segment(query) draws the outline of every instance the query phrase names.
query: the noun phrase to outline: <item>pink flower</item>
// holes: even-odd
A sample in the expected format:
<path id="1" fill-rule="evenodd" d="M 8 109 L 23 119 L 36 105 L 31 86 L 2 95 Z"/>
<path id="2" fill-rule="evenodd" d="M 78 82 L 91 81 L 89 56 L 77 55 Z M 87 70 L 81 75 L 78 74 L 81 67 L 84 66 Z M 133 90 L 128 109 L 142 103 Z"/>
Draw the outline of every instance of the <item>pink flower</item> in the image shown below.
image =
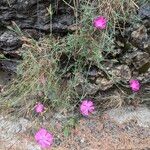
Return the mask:
<path id="1" fill-rule="evenodd" d="M 82 101 L 82 102 L 80 106 L 80 111 L 82 115 L 87 116 L 95 110 L 93 109 L 95 109 L 92 101 L 90 100 L 86 100 Z"/>
<path id="2" fill-rule="evenodd" d="M 44 106 L 42 103 L 38 102 L 35 106 L 35 111 L 38 113 L 42 113 L 43 112 L 45 107 Z"/>
<path id="3" fill-rule="evenodd" d="M 129 81 L 131 89 L 132 89 L 132 91 L 136 92 L 140 90 L 140 84 L 138 80 L 134 79 L 133 79 Z"/>
<path id="4" fill-rule="evenodd" d="M 98 29 L 102 30 L 106 28 L 107 21 L 105 17 L 101 16 L 99 16 L 93 20 L 93 26 L 97 28 Z"/>
<path id="5" fill-rule="evenodd" d="M 49 133 L 46 129 L 42 128 L 35 134 L 35 137 L 34 135 L 35 139 L 39 145 L 43 148 L 47 148 L 51 146 L 53 142 L 54 137 L 53 136 L 51 133 Z"/>

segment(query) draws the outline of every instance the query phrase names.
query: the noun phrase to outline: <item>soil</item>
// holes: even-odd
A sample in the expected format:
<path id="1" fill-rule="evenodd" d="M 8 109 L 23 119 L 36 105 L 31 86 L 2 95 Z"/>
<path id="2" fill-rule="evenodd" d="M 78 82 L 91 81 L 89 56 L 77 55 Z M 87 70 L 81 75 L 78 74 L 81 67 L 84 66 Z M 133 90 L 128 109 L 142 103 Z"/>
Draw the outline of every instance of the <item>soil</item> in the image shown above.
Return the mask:
<path id="1" fill-rule="evenodd" d="M 38 129 L 41 125 L 46 128 L 46 126 L 49 131 L 53 131 L 55 138 L 53 145 L 50 149 L 53 150 L 130 150 L 146 150 L 150 149 L 150 110 L 143 106 L 137 108 L 131 107 L 126 107 L 113 109 L 106 111 L 101 115 L 96 114 L 88 118 L 81 118 L 78 123 L 75 127 L 71 129 L 71 133 L 67 138 L 63 134 L 63 128 L 62 124 L 67 117 L 58 113 L 52 115 L 51 120 L 45 122 L 46 115 L 49 114 L 45 114 L 39 119 L 32 121 L 28 119 L 22 118 L 11 120 L 6 117 L 1 116 L 0 119 L 1 122 L 0 127 L 0 150 L 41 150 L 41 149 L 34 140 L 33 136 Z M 44 119 L 43 123 L 39 122 Z M 37 127 L 34 126 L 37 125 Z"/>

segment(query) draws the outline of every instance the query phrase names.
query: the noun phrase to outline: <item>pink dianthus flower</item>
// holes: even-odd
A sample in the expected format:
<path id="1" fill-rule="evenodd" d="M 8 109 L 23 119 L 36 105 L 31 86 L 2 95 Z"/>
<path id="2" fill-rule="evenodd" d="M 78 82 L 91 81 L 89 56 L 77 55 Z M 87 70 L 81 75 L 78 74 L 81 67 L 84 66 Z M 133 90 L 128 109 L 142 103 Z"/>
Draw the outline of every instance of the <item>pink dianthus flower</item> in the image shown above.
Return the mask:
<path id="1" fill-rule="evenodd" d="M 54 137 L 53 136 L 51 133 L 49 133 L 46 129 L 42 128 L 35 134 L 35 137 L 34 135 L 35 139 L 39 145 L 43 148 L 47 148 L 51 146 L 53 142 Z"/>
<path id="2" fill-rule="evenodd" d="M 106 18 L 103 16 L 100 16 L 96 17 L 93 21 L 93 26 L 98 29 L 102 30 L 106 28 L 107 22 Z"/>
<path id="3" fill-rule="evenodd" d="M 42 113 L 43 112 L 45 107 L 44 106 L 42 103 L 38 102 L 35 106 L 35 109 L 36 113 Z"/>
<path id="4" fill-rule="evenodd" d="M 95 108 L 93 102 L 90 100 L 83 100 L 80 106 L 80 111 L 82 115 L 87 116 L 94 111 Z"/>
<path id="5" fill-rule="evenodd" d="M 129 82 L 130 84 L 130 88 L 131 86 L 132 91 L 136 92 L 140 90 L 140 85 L 139 81 L 135 79 L 131 79 Z"/>

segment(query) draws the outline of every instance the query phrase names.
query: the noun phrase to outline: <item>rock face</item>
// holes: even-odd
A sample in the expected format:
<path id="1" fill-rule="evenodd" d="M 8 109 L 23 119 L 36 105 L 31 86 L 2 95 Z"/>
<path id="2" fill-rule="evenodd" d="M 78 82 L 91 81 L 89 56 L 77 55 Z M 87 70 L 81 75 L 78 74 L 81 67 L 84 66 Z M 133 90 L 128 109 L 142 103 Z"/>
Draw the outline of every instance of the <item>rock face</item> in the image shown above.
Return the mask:
<path id="1" fill-rule="evenodd" d="M 149 3 L 147 4 L 146 4 L 141 7 L 140 6 L 139 12 L 139 16 L 143 19 L 147 19 L 145 18 L 150 19 L 150 3 Z"/>
<path id="2" fill-rule="evenodd" d="M 97 67 L 98 66 L 93 66 L 87 71 L 85 76 L 80 77 L 82 76 L 77 77 L 79 81 L 78 80 L 77 89 L 77 93 L 82 95 L 84 92 L 91 96 L 92 97 L 98 97 L 98 99 L 103 99 L 101 98 L 105 96 L 100 92 L 110 92 L 119 83 L 119 87 L 122 87 L 125 92 L 125 88 L 129 87 L 129 80 L 133 78 L 138 78 L 141 83 L 141 85 L 143 89 L 143 94 L 141 94 L 140 99 L 145 99 L 141 97 L 150 97 L 146 95 L 146 93 L 150 92 L 146 90 L 149 89 L 149 79 L 150 57 L 150 33 L 149 35 L 150 28 L 149 24 L 150 20 L 150 4 L 147 4 L 140 7 L 138 14 L 141 19 L 137 24 L 128 24 L 124 32 L 124 34 L 120 33 L 116 28 L 115 42 L 113 51 L 108 52 L 102 51 L 102 54 L 106 60 L 104 60 L 102 69 Z M 118 95 L 114 93 L 112 94 L 109 95 Z M 119 99 L 119 96 L 116 98 Z"/>
<path id="3" fill-rule="evenodd" d="M 0 0 L 0 53 L 2 53 L 8 57 L 12 57 L 18 59 L 18 54 L 15 54 L 17 49 L 22 46 L 23 43 L 21 39 L 20 39 L 22 35 L 29 36 L 33 38 L 37 39 L 42 36 L 51 32 L 61 35 L 59 34 L 65 34 L 69 32 L 72 32 L 69 26 L 72 25 L 75 19 L 72 9 L 62 1 L 48 0 Z M 0 61 L 0 69 L 1 67 L 3 62 Z M 6 67 L 6 69 L 8 68 L 10 67 Z M 13 70 L 15 69 L 10 69 Z"/>
<path id="4" fill-rule="evenodd" d="M 149 42 L 148 44 L 149 39 L 147 30 L 145 26 L 143 25 L 139 27 L 139 28 L 132 32 L 131 37 L 132 44 L 140 49 L 145 49 L 149 47 Z"/>
<path id="5" fill-rule="evenodd" d="M 15 50 L 20 47 L 21 47 L 21 43 L 22 44 L 18 36 L 13 32 L 9 31 L 5 31 L 2 35 L 1 33 L 0 40 L 0 46 L 1 50 L 0 48 L 1 51 L 6 51 L 7 52 Z"/>
<path id="6" fill-rule="evenodd" d="M 31 0 L 33 1 L 27 0 L 12 0 L 6 1 L 8 0 L 4 0 L 0 1 L 0 10 L 1 14 L 0 19 L 0 24 L 3 26 L 11 25 L 12 21 L 14 21 L 20 29 L 36 29 L 41 31 L 48 32 L 50 31 L 50 25 L 56 31 L 57 29 L 57 32 L 65 32 L 66 29 L 67 31 L 67 26 L 71 25 L 74 18 L 72 12 L 70 8 L 66 6 L 61 2 L 58 2 L 54 0 Z M 49 11 L 48 10 L 50 7 L 51 5 L 53 12 L 52 17 L 50 17 Z M 52 18 L 52 21 L 51 19 L 49 18 Z"/>
<path id="7" fill-rule="evenodd" d="M 110 118 L 112 118 L 117 122 L 120 124 L 122 123 L 129 122 L 131 120 L 136 118 L 137 124 L 142 127 L 146 127 L 149 128 L 150 126 L 150 112 L 148 108 L 144 107 L 140 107 L 135 110 L 131 107 L 123 107 L 125 108 L 121 108 L 113 109 L 109 111 L 108 112 L 109 116 L 110 114 Z"/>
<path id="8" fill-rule="evenodd" d="M 38 33 L 42 32 L 43 34 L 48 33 L 49 33 L 51 28 L 53 32 L 58 33 L 65 33 L 69 32 L 69 26 L 73 24 L 75 18 L 73 14 L 73 12 L 70 7 L 66 6 L 63 2 L 57 2 L 54 0 L 31 0 L 8 0 L 1 0 L 0 3 L 0 14 L 1 12 L 0 19 L 0 51 L 3 51 L 14 50 L 21 46 L 21 42 L 18 38 L 17 34 L 13 32 L 6 29 L 7 26 L 11 26 L 15 25 L 15 26 L 20 28 L 21 30 L 26 32 L 32 36 L 34 39 L 34 34 L 36 38 Z M 51 7 L 53 15 L 49 13 L 51 13 L 50 9 Z"/>
<path id="9" fill-rule="evenodd" d="M 31 140 L 26 140 L 30 137 L 22 139 L 21 136 L 22 138 L 21 133 L 22 135 L 25 131 L 26 133 L 28 129 L 31 124 L 31 122 L 23 118 L 21 118 L 16 122 L 15 120 L 15 122 L 11 120 L 12 121 L 7 121 L 5 117 L 1 116 L 0 115 L 0 120 L 2 124 L 0 126 L 0 130 L 4 129 L 1 135 L 3 136 L 0 136 L 1 142 L 3 141 L 3 143 L 0 147 L 0 149 L 12 149 L 12 145 L 13 147 L 13 149 L 17 149 L 19 150 L 23 149 L 30 150 L 41 150 L 41 149 L 34 141 L 30 139 Z M 20 134 L 18 137 L 18 133 Z M 24 134 L 27 135 L 27 133 Z"/>
<path id="10" fill-rule="evenodd" d="M 10 72 L 16 73 L 17 69 L 16 69 L 18 64 L 19 64 L 17 61 L 13 60 L 1 60 L 0 63 L 0 69 L 2 70 L 6 70 Z"/>
<path id="11" fill-rule="evenodd" d="M 150 4 L 146 3 L 148 4 L 141 6 L 137 14 L 142 19 L 136 25 L 136 27 L 129 22 L 124 34 L 120 33 L 116 28 L 116 34 L 114 37 L 114 50 L 110 52 L 102 52 L 103 57 L 107 59 L 103 63 L 103 69 L 95 66 L 89 71 L 87 71 L 78 77 L 77 89 L 78 93 L 82 94 L 82 90 L 92 96 L 96 94 L 100 91 L 105 91 L 110 89 L 117 84 L 120 83 L 128 84 L 131 78 L 137 78 L 142 75 L 142 83 L 146 75 L 140 73 L 146 73 L 150 66 L 150 33 L 149 35 L 150 28 L 149 24 L 150 20 Z M 30 36 L 33 38 L 37 39 L 42 36 L 51 32 L 53 33 L 57 33 L 60 35 L 64 35 L 69 32 L 73 32 L 72 25 L 74 24 L 76 17 L 75 19 L 74 13 L 70 6 L 61 1 L 51 0 L 1 0 L 0 3 L 0 52 L 7 58 L 16 59 L 21 58 L 17 50 L 23 43 L 20 36 L 25 35 Z M 0 69 L 7 70 L 12 72 L 16 72 L 16 67 L 18 63 L 16 60 L 0 60 Z M 60 68 L 64 68 L 66 63 L 68 64 L 68 60 L 67 56 L 59 60 L 62 67 Z M 69 64 L 74 64 L 76 60 L 72 59 L 69 62 Z M 68 71 L 69 76 L 73 73 Z M 66 77 L 68 76 L 66 73 Z"/>

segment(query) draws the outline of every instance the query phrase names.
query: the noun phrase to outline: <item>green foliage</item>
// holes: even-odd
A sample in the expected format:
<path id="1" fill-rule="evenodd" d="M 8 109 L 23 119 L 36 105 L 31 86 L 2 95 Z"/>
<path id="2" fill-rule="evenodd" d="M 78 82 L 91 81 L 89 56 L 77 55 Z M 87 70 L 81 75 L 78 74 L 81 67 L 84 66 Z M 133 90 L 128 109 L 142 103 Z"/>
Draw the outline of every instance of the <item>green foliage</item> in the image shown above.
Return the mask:
<path id="1" fill-rule="evenodd" d="M 78 122 L 78 119 L 74 117 L 70 117 L 72 118 L 69 118 L 68 122 L 64 125 L 63 132 L 65 137 L 69 136 L 72 129 L 72 128 L 76 128 L 75 127 Z"/>
<path id="2" fill-rule="evenodd" d="M 131 17 L 135 10 L 133 1 L 119 0 L 107 0 L 101 2 L 97 0 L 93 2 L 87 1 L 82 1 L 80 8 L 73 7 L 79 17 L 76 22 L 76 26 L 79 28 L 73 34 L 69 34 L 65 37 L 61 38 L 56 38 L 51 35 L 37 42 L 32 39 L 27 39 L 27 44 L 24 45 L 23 50 L 23 61 L 18 67 L 17 79 L 8 86 L 6 91 L 2 97 L 0 102 L 1 106 L 5 107 L 9 107 L 24 106 L 24 110 L 28 111 L 28 109 L 33 108 L 36 101 L 41 101 L 47 105 L 47 107 L 57 108 L 60 107 L 65 108 L 68 110 L 73 109 L 77 104 L 87 93 L 79 96 L 74 89 L 77 84 L 77 78 L 75 75 L 78 73 L 83 73 L 86 65 L 94 64 L 99 67 L 103 68 L 101 62 L 106 59 L 102 55 L 103 51 L 109 52 L 114 50 L 114 37 L 116 28 L 119 28 L 119 21 L 127 22 L 130 15 Z M 93 28 L 92 23 L 93 18 L 99 15 L 104 15 L 108 20 L 108 26 L 106 30 L 101 31 L 97 31 Z M 70 119 L 68 125 L 64 130 L 64 134 L 68 135 L 70 126 L 73 127 L 75 123 L 74 119 Z M 10 28 L 17 33 L 22 36 L 23 35 L 21 31 L 18 26 L 14 23 L 14 28 Z M 64 66 L 62 68 L 60 60 L 64 53 L 67 57 L 67 62 L 63 61 Z M 51 6 L 47 9 L 50 15 L 50 22 L 52 19 L 52 14 L 53 12 Z M 69 80 L 64 82 L 64 76 L 70 71 L 72 75 L 68 75 Z M 46 81 L 43 85 L 40 81 L 42 75 L 45 77 Z M 39 91 L 43 93 L 43 96 L 38 96 Z"/>

